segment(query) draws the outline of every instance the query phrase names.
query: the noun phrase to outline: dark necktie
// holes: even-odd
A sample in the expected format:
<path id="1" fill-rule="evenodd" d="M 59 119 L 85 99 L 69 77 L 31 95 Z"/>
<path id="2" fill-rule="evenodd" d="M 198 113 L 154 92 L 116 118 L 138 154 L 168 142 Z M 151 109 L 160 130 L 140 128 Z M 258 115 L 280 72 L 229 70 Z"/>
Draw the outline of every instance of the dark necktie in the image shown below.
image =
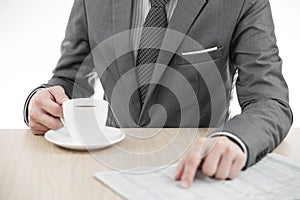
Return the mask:
<path id="1" fill-rule="evenodd" d="M 165 28 L 167 28 L 168 24 L 166 10 L 165 8 L 167 3 L 170 0 L 150 0 L 151 4 L 151 8 L 146 18 L 144 23 L 139 46 L 136 63 L 136 73 L 138 85 L 139 89 L 138 90 L 140 97 L 142 105 L 143 105 L 148 90 L 149 84 L 160 49 L 163 39 L 165 32 Z"/>

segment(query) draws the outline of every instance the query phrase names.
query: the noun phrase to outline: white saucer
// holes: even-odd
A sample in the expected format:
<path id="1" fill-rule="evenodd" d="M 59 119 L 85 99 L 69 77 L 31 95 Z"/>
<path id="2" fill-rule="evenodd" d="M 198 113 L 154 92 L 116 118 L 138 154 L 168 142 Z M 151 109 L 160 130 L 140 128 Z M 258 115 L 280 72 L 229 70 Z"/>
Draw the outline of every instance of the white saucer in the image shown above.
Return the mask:
<path id="1" fill-rule="evenodd" d="M 94 150 L 104 148 L 112 145 L 119 142 L 125 138 L 125 136 L 124 132 L 120 129 L 110 127 L 106 127 L 102 130 L 105 132 L 105 136 L 106 140 L 104 141 L 100 141 L 96 142 L 93 144 L 83 144 L 75 142 L 74 142 L 70 136 L 66 127 L 64 127 L 57 130 L 50 130 L 46 132 L 44 136 L 46 140 L 57 145 L 68 149 L 77 150 Z"/>

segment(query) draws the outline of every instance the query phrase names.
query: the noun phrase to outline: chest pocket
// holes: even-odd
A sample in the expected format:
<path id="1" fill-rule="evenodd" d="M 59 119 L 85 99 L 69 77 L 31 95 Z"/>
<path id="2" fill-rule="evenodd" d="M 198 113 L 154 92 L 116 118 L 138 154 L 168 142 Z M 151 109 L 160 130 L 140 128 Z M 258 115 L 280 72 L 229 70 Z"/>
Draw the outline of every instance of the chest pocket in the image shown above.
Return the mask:
<path id="1" fill-rule="evenodd" d="M 208 52 L 205 50 L 181 53 L 181 55 L 177 55 L 176 65 L 187 65 L 201 63 L 213 61 L 218 59 L 222 57 L 224 53 L 224 47 L 220 47 L 218 48 L 210 51 L 207 48 Z"/>

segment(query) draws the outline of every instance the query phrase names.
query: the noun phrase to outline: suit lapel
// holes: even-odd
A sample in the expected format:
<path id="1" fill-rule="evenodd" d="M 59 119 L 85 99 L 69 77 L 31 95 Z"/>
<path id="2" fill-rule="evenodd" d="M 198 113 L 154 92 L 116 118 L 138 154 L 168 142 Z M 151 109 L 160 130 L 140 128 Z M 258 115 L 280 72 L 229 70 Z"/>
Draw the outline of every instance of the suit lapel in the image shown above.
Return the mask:
<path id="1" fill-rule="evenodd" d="M 122 37 L 117 37 L 113 40 L 117 61 L 117 68 L 119 75 L 118 77 L 122 77 L 125 71 L 132 70 L 132 68 L 135 68 L 133 60 L 132 44 L 131 42 L 130 34 L 122 34 Z M 131 28 L 132 0 L 112 0 L 113 12 L 112 11 L 113 27 L 113 35 L 126 31 L 128 32 Z M 137 88 L 137 81 L 135 73 L 130 73 L 130 78 L 115 80 L 121 82 L 121 88 L 117 88 L 124 96 L 125 100 L 131 99 L 130 103 L 131 108 L 130 111 L 136 122 L 138 121 L 141 109 L 140 99 L 138 93 L 134 93 L 132 96 L 129 92 L 131 88 Z M 120 56 L 124 50 L 127 52 L 129 52 L 124 55 Z M 124 35 L 128 38 L 124 38 L 123 36 Z M 129 105 L 124 105 L 128 108 Z"/>
<path id="2" fill-rule="evenodd" d="M 168 66 L 173 56 L 172 52 L 176 52 L 185 37 L 180 37 L 175 39 L 171 37 L 173 31 L 177 31 L 185 35 L 202 9 L 206 3 L 206 0 L 178 0 L 178 2 L 171 19 L 168 26 L 168 30 L 166 32 L 162 46 L 162 49 L 168 49 L 169 53 L 162 51 L 160 51 L 157 61 L 164 66 Z M 147 96 L 146 96 L 144 105 L 142 109 L 139 121 L 142 120 L 142 116 L 144 115 L 145 110 L 153 92 L 155 90 L 156 86 L 152 84 L 148 89 Z M 151 83 L 158 83 L 162 76 L 165 70 L 158 67 L 156 67 L 153 72 L 152 78 L 151 79 Z"/>

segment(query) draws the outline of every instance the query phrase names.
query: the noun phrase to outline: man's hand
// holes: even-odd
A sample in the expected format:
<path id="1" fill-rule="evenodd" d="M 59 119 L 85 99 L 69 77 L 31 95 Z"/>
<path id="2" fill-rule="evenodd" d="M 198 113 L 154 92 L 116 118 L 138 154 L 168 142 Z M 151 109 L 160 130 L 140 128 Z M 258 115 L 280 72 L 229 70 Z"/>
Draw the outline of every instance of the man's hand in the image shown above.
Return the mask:
<path id="1" fill-rule="evenodd" d="M 221 180 L 226 179 L 232 179 L 237 176 L 242 169 L 245 165 L 246 161 L 246 157 L 244 153 L 238 145 L 224 136 L 209 138 L 200 138 L 189 151 L 184 157 L 179 164 L 175 176 L 175 180 L 181 180 L 181 187 L 186 188 L 190 187 L 193 181 L 197 171 L 198 167 L 200 166 L 203 173 L 204 174 L 211 177 L 214 177 Z"/>
<path id="2" fill-rule="evenodd" d="M 63 88 L 60 86 L 55 86 L 53 87 L 47 88 L 37 91 L 31 99 L 28 107 L 29 115 L 28 113 L 29 125 L 33 134 L 43 134 L 47 131 L 51 129 L 52 130 L 60 129 L 63 125 L 60 120 L 61 117 L 63 117 L 62 104 L 64 101 L 68 99 Z"/>

